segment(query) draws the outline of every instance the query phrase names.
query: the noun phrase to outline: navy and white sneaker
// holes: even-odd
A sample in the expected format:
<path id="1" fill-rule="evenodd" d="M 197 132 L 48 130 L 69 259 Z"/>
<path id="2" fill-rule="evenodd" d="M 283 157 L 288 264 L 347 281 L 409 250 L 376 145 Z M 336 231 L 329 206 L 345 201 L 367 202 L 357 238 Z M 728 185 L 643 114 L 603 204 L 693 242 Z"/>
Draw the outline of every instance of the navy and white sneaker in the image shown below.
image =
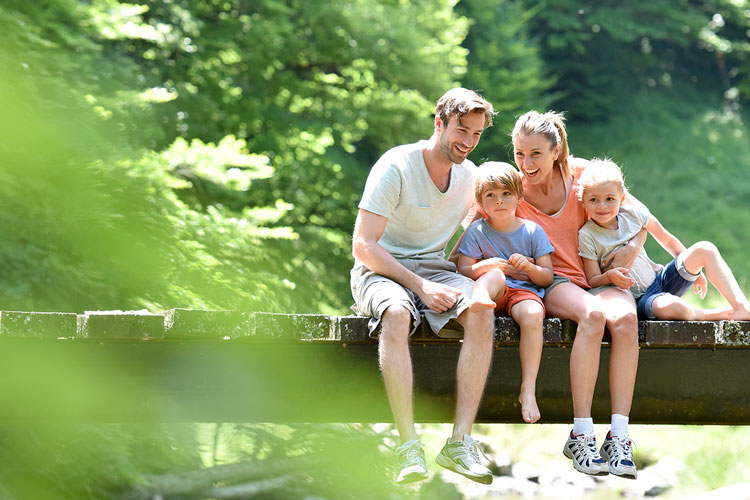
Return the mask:
<path id="1" fill-rule="evenodd" d="M 563 449 L 564 456 L 572 460 L 574 468 L 580 472 L 590 475 L 608 475 L 609 469 L 606 461 L 600 454 L 597 448 L 595 436 L 575 435 L 571 432 L 568 439 Z"/>
<path id="2" fill-rule="evenodd" d="M 601 448 L 601 456 L 608 461 L 609 472 L 615 475 L 631 479 L 636 479 L 637 472 L 633 457 L 633 450 L 634 443 L 627 435 L 623 438 L 616 436 L 612 436 L 609 431 Z"/>

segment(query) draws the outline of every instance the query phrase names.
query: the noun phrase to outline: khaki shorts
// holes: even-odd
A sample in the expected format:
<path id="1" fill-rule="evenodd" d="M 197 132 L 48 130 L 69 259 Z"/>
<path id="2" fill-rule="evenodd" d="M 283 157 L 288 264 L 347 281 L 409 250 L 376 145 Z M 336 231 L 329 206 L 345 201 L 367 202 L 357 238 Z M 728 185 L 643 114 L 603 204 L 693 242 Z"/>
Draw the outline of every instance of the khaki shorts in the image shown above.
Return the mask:
<path id="1" fill-rule="evenodd" d="M 554 275 L 553 281 L 545 290 L 545 298 L 553 288 L 560 284 L 565 283 L 570 283 L 571 281 L 569 278 L 557 275 Z M 612 288 L 616 285 L 609 284 L 601 286 L 584 290 L 593 295 L 597 295 L 602 292 L 610 288 Z"/>
<path id="2" fill-rule="evenodd" d="M 413 319 L 410 334 L 414 333 L 421 321 L 420 313 L 423 313 L 432 331 L 439 335 L 440 330 L 444 328 L 449 321 L 456 318 L 468 308 L 474 282 L 469 278 L 456 272 L 456 265 L 444 259 L 425 260 L 403 259 L 398 262 L 422 278 L 460 289 L 464 291 L 451 309 L 441 313 L 436 312 L 426 307 L 415 293 L 390 279 L 379 275 L 362 266 L 356 267 L 351 271 L 351 291 L 356 304 L 351 308 L 358 314 L 371 317 L 368 326 L 371 337 L 375 337 L 383 314 L 387 308 L 393 305 L 401 305 L 410 311 Z"/>
<path id="3" fill-rule="evenodd" d="M 609 289 L 611 288 L 615 288 L 617 287 L 613 284 L 606 284 L 608 285 L 604 285 L 588 289 L 587 292 L 593 295 L 597 295 L 604 291 Z"/>
<path id="4" fill-rule="evenodd" d="M 569 278 L 561 276 L 555 274 L 553 278 L 553 282 L 545 289 L 545 297 L 549 294 L 552 289 L 561 284 L 566 283 L 570 283 L 571 281 Z"/>

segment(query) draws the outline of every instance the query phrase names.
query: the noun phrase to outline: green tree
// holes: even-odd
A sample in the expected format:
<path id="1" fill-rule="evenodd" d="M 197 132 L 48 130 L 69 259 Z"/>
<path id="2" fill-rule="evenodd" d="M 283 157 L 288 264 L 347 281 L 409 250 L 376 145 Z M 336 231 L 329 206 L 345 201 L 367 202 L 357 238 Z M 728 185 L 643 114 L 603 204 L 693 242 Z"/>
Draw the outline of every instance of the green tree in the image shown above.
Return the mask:
<path id="1" fill-rule="evenodd" d="M 523 2 L 527 9 L 539 8 L 530 28 L 533 37 L 541 48 L 548 71 L 558 78 L 552 91 L 559 94 L 555 107 L 568 110 L 570 119 L 604 120 L 612 113 L 627 109 L 628 101 L 641 89 L 659 86 L 669 88 L 673 81 L 680 80 L 706 88 L 717 88 L 719 74 L 711 66 L 713 58 L 707 53 L 695 49 L 699 34 L 708 21 L 701 5 L 683 0 L 677 2 L 665 0 L 624 4 L 612 1 L 598 2 L 584 1 L 540 2 L 534 1 Z"/>
<path id="2" fill-rule="evenodd" d="M 484 134 L 473 156 L 476 163 L 485 159 L 502 160 L 513 160 L 507 154 L 510 139 L 509 135 L 517 116 L 531 109 L 545 110 L 554 96 L 547 93 L 554 81 L 545 68 L 539 47 L 529 37 L 529 23 L 538 13 L 539 7 L 527 9 L 522 3 L 510 0 L 463 0 L 457 4 L 456 10 L 470 20 L 471 26 L 463 45 L 468 51 L 468 70 L 462 81 L 464 86 L 480 91 L 493 105 L 498 113 L 493 128 Z"/>
<path id="3" fill-rule="evenodd" d="M 432 104 L 445 89 L 455 84 L 466 68 L 465 50 L 460 45 L 468 23 L 452 11 L 452 2 L 396 1 L 375 3 L 359 0 L 334 5 L 288 0 L 206 2 L 193 0 L 128 4 L 113 0 L 59 1 L 44 5 L 13 1 L 0 8 L 7 50 L 0 57 L 10 112 L 3 116 L 9 140 L 0 160 L 6 166 L 4 208 L 15 213 L 5 224 L 8 233 L 20 236 L 5 241 L 4 301 L 15 308 L 62 309 L 194 306 L 293 311 L 344 312 L 351 299 L 347 285 L 350 262 L 349 234 L 366 173 L 377 156 L 390 146 L 430 134 Z M 44 198 L 44 212 L 32 203 Z"/>

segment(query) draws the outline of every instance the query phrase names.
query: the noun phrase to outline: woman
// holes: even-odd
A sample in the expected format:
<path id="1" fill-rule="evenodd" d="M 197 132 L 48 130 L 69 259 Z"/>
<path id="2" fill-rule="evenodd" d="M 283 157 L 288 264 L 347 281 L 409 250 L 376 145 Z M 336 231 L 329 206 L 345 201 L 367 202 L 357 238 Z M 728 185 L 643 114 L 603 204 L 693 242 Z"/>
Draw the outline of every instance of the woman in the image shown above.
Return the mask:
<path id="1" fill-rule="evenodd" d="M 582 473 L 597 475 L 610 473 L 635 479 L 636 473 L 627 426 L 632 400 L 638 361 L 638 327 L 635 303 L 630 293 L 612 286 L 590 290 L 578 252 L 578 231 L 586 220 L 586 212 L 577 197 L 576 186 L 579 175 L 590 165 L 587 161 L 569 156 L 566 132 L 562 115 L 552 112 L 541 114 L 532 110 L 518 119 L 512 133 L 515 162 L 521 173 L 525 199 L 517 206 L 517 216 L 537 223 L 542 226 L 555 249 L 552 259 L 556 279 L 546 290 L 544 301 L 547 315 L 576 321 L 577 328 L 570 359 L 570 371 L 574 413 L 574 426 L 564 448 L 564 454 L 573 460 L 574 467 Z M 611 398 L 612 426 L 599 453 L 597 449 L 591 412 L 594 389 L 598 373 L 602 337 L 606 325 L 612 336 L 609 374 Z M 612 265 L 630 268 L 646 237 L 646 232 L 642 231 L 629 244 L 619 250 Z M 628 195 L 629 202 L 638 203 L 632 196 Z"/>

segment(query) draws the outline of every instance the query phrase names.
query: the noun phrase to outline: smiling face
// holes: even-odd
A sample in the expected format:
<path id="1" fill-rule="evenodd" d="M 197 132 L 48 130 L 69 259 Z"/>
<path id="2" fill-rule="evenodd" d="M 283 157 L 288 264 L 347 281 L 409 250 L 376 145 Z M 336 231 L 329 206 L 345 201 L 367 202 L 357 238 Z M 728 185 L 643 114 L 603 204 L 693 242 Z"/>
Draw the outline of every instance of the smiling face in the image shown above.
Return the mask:
<path id="1" fill-rule="evenodd" d="M 439 117 L 436 120 L 436 125 L 438 144 L 441 152 L 454 164 L 459 164 L 463 162 L 471 151 L 475 148 L 478 143 L 485 126 L 485 115 L 481 112 L 473 112 L 464 115 L 460 118 L 456 115 L 451 115 L 446 126 Z"/>
<path id="2" fill-rule="evenodd" d="M 512 140 L 513 144 L 515 162 L 525 180 L 532 184 L 538 183 L 549 178 L 553 169 L 554 163 L 560 153 L 560 146 L 552 143 L 545 137 L 539 134 L 526 135 L 520 134 L 513 136 Z"/>
<path id="3" fill-rule="evenodd" d="M 596 223 L 600 226 L 609 229 L 617 229 L 617 222 L 616 218 L 620 207 L 625 197 L 620 185 L 615 182 L 611 181 L 597 184 L 586 187 L 583 193 L 581 201 L 589 216 Z"/>

